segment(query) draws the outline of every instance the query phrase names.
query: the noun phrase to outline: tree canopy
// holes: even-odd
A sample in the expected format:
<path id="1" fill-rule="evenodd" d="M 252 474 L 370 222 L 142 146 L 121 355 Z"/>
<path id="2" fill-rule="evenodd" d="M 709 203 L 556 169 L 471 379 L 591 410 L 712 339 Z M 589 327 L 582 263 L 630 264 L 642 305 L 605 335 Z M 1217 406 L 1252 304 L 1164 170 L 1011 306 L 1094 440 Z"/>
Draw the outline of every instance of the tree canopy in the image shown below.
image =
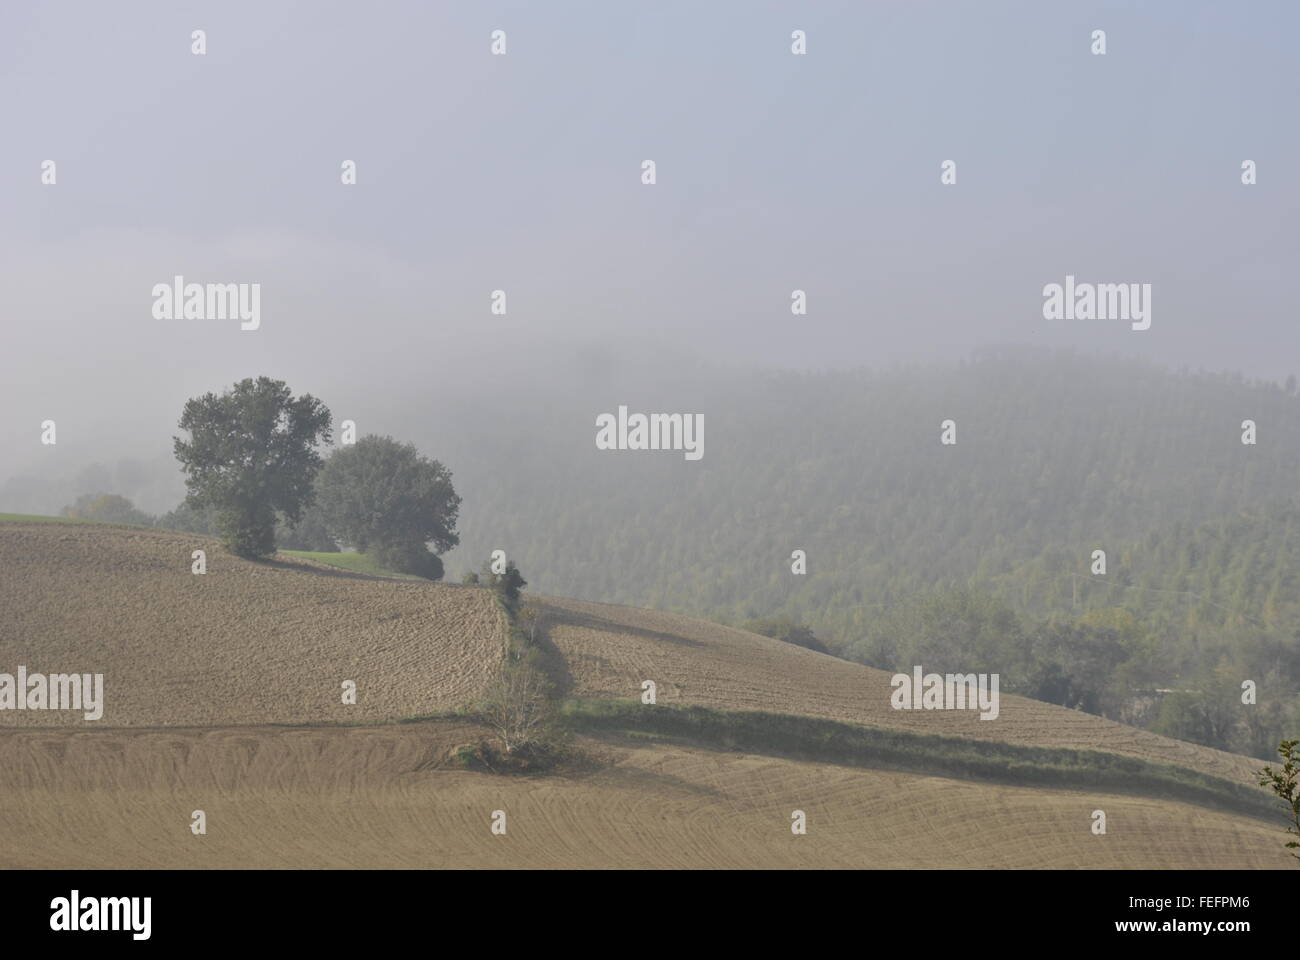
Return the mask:
<path id="1" fill-rule="evenodd" d="M 210 393 L 187 401 L 178 425 L 190 439 L 174 438 L 174 450 L 186 476 L 187 502 L 193 509 L 212 507 L 224 542 L 234 553 L 250 558 L 274 552 L 277 513 L 292 523 L 298 520 L 304 507 L 311 502 L 313 481 L 323 461 L 316 445 L 331 439 L 331 414 L 324 404 L 307 393 L 295 399 L 284 382 L 265 377 L 243 379 L 221 395 Z"/>
<path id="2" fill-rule="evenodd" d="M 414 445 L 385 436 L 368 435 L 332 454 L 316 482 L 320 522 L 331 535 L 362 552 L 372 552 L 383 566 L 435 579 L 442 577 L 442 564 L 437 554 L 452 548 L 459 542 L 456 525 L 461 498 L 455 493 L 450 473 L 440 462 L 421 456 Z"/>

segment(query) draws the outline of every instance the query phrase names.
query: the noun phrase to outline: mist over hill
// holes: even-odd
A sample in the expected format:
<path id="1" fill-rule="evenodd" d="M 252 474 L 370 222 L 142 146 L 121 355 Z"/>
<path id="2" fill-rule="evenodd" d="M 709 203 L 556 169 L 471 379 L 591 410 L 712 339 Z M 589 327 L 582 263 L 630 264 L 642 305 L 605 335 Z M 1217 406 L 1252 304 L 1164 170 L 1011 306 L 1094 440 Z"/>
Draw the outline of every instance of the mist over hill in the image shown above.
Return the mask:
<path id="1" fill-rule="evenodd" d="M 1003 673 L 1009 689 L 1205 743 L 1267 755 L 1270 739 L 1299 713 L 1300 521 L 1295 486 L 1300 450 L 1296 388 L 1230 374 L 1165 369 L 1145 361 L 1025 349 L 989 349 L 958 365 L 815 373 L 712 371 L 667 376 L 625 361 L 582 378 L 556 378 L 537 388 L 527 379 L 412 435 L 448 460 L 466 490 L 461 546 L 448 557 L 449 573 L 476 568 L 493 549 L 506 549 L 539 591 L 686 612 L 734 623 L 778 615 L 809 625 L 841 655 L 889 670 L 943 658 Z M 595 449 L 595 417 L 623 405 L 630 410 L 705 414 L 704 457 L 693 463 L 676 451 L 604 451 Z M 1247 677 L 1267 688 L 1270 716 L 1253 732 L 1230 717 L 1240 684 Z M 941 422 L 954 421 L 956 444 L 941 444 Z M 791 573 L 795 550 L 807 554 L 807 575 Z M 1255 422 L 1255 444 L 1242 443 L 1246 420 Z M 1105 574 L 1094 573 L 1097 550 L 1105 552 Z"/>
<path id="2" fill-rule="evenodd" d="M 800 373 L 715 370 L 670 379 L 629 364 L 585 379 L 513 384 L 450 411 L 403 425 L 417 444 L 442 456 L 471 495 L 462 508 L 462 546 L 449 555 L 449 570 L 473 569 L 491 549 L 506 549 L 533 573 L 538 588 L 558 594 L 745 618 L 783 612 L 846 638 L 872 609 L 932 586 L 986 584 L 1036 612 L 1073 604 L 1071 574 L 1088 574 L 1091 551 L 1108 550 L 1111 580 L 1138 582 L 1171 575 L 1173 544 L 1205 539 L 1228 523 L 1255 523 L 1292 503 L 1300 457 L 1300 400 L 1283 386 L 1230 375 L 1167 370 L 1142 361 L 1027 350 L 989 350 L 958 366 L 848 372 Z M 596 415 L 622 404 L 634 411 L 701 412 L 707 425 L 703 459 L 694 463 L 671 451 L 598 451 L 594 443 Z M 1279 604 L 1280 568 L 1238 583 L 1220 600 L 1238 615 L 1261 614 L 1266 596 Z M 791 576 L 790 553 L 807 551 L 808 576 Z M 1082 590 L 1079 605 L 1114 605 L 1097 590 Z M 1242 445 L 1242 420 L 1257 423 L 1258 443 Z M 940 424 L 953 419 L 957 443 L 940 444 Z M 1026 593 L 1026 582 L 1043 574 L 1057 576 Z M 1280 535 L 1276 550 L 1292 550 L 1291 539 Z"/>
<path id="3" fill-rule="evenodd" d="M 766 616 L 806 624 L 839 655 L 888 670 L 942 657 L 1004 674 L 1007 689 L 1216 746 L 1265 754 L 1268 738 L 1300 711 L 1300 582 L 1300 510 L 1294 482 L 1300 467 L 1300 403 L 1293 379 L 1281 384 L 1218 372 L 1167 369 L 1145 360 L 1031 348 L 985 348 L 957 364 L 796 373 L 714 365 L 671 345 L 502 352 L 495 376 L 450 370 L 440 378 L 316 389 L 339 419 L 354 415 L 361 433 L 391 434 L 448 465 L 461 496 L 460 545 L 444 557 L 448 580 L 480 567 L 493 550 L 504 550 L 540 593 L 698 614 L 735 625 Z M 161 514 L 184 495 L 176 467 L 162 452 L 163 435 L 151 460 L 126 458 L 11 477 L 2 492 L 4 509 L 52 513 L 84 492 L 118 492 Z M 698 461 L 677 450 L 598 450 L 597 417 L 632 412 L 700 415 L 705 426 Z M 1257 731 L 1224 732 L 1222 723 L 1160 691 L 1231 692 L 1245 677 L 1266 685 L 1274 718 Z M 794 551 L 805 554 L 807 574 L 792 573 Z M 1243 444 L 1244 421 L 1254 421 L 1255 444 Z M 1096 573 L 1096 550 L 1105 552 L 1105 573 Z"/>

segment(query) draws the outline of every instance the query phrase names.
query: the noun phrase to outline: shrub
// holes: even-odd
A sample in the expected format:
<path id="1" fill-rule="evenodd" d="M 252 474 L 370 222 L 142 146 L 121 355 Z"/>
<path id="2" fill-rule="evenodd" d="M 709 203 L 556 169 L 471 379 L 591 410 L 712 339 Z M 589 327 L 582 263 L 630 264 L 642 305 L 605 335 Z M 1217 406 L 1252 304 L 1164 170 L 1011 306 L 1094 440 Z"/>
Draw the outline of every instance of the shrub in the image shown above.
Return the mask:
<path id="1" fill-rule="evenodd" d="M 507 754 L 536 750 L 544 746 L 554 735 L 553 727 L 556 713 L 551 696 L 550 684 L 543 673 L 529 662 L 506 664 L 481 705 L 481 718 L 493 731 Z"/>

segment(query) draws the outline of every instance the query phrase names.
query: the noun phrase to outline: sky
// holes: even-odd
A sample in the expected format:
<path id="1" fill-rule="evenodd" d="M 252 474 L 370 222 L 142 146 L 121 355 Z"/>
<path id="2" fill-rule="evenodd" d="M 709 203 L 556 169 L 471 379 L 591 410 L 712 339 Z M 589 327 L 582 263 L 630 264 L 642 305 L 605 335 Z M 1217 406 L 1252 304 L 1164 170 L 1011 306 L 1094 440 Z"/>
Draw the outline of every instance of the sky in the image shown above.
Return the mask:
<path id="1" fill-rule="evenodd" d="M 1294 3 L 718 3 L 24 3 L 0 4 L 0 287 L 5 315 L 0 363 L 0 482 L 64 456 L 67 465 L 121 455 L 165 459 L 185 399 L 263 373 L 372 416 L 417 388 L 476 392 L 561 358 L 651 356 L 663 363 L 814 369 L 955 361 L 983 344 L 1034 344 L 1141 355 L 1167 365 L 1228 369 L 1275 380 L 1300 370 L 1290 290 L 1298 250 L 1300 6 Z M 261 283 L 261 327 L 252 332 L 229 320 L 156 319 L 151 289 L 178 274 L 195 283 Z M 1151 329 L 1112 320 L 1044 320 L 1043 285 L 1079 281 L 1152 284 Z M 38 442 L 46 418 L 59 423 L 57 452 Z M 506 290 L 507 315 L 490 313 L 491 292 Z M 807 315 L 791 314 L 793 290 L 807 291 Z M 491 55 L 492 31 L 506 32 L 506 55 Z M 806 32 L 807 54 L 792 55 L 792 31 Z M 1242 161 L 1255 161 L 1258 182 L 1242 185 Z M 206 31 L 206 54 L 192 53 L 192 31 Z M 1106 31 L 1106 55 L 1092 53 L 1094 29 Z M 343 161 L 356 162 L 357 183 L 341 183 Z M 642 184 L 642 161 L 655 160 L 656 183 Z M 42 184 L 43 161 L 56 161 L 56 184 Z M 939 181 L 945 160 L 956 163 L 956 184 Z"/>

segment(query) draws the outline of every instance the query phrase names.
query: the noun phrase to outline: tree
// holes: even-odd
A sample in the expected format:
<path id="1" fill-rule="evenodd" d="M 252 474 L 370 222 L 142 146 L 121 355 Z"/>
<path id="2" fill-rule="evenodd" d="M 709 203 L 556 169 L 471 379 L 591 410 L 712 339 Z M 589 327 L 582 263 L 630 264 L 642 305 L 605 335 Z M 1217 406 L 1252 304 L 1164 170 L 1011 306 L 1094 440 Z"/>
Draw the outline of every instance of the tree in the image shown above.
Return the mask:
<path id="1" fill-rule="evenodd" d="M 1297 840 L 1290 840 L 1284 845 L 1291 851 L 1291 856 L 1300 859 L 1300 855 L 1293 851 L 1300 849 L 1300 739 L 1285 739 L 1279 744 L 1278 751 L 1283 760 L 1283 766 L 1279 772 L 1266 765 L 1258 774 L 1259 785 L 1271 788 L 1288 808 L 1289 816 L 1288 834 L 1296 836 Z"/>
<path id="2" fill-rule="evenodd" d="M 210 506 L 198 508 L 183 500 L 176 508 L 158 517 L 157 525 L 163 528 L 184 531 L 209 536 L 218 536 L 220 533 L 215 509 Z"/>
<path id="3" fill-rule="evenodd" d="M 330 535 L 325 525 L 324 520 L 318 507 L 314 505 L 304 510 L 298 522 L 292 525 L 282 520 L 276 525 L 276 545 L 281 549 L 328 552 L 338 552 L 338 545 Z"/>
<path id="4" fill-rule="evenodd" d="M 542 621 L 541 611 L 535 606 L 530 605 L 523 607 L 520 611 L 518 618 L 520 628 L 525 631 L 528 637 L 529 646 L 534 648 L 538 629 Z"/>
<path id="5" fill-rule="evenodd" d="M 1191 681 L 1191 688 L 1172 692 L 1166 695 L 1160 706 L 1153 729 L 1156 733 L 1226 750 L 1235 750 L 1235 731 L 1241 720 L 1240 688 L 1229 669 L 1204 670 Z"/>
<path id="6" fill-rule="evenodd" d="M 450 473 L 441 463 L 421 456 L 413 445 L 400 443 L 389 437 L 369 435 L 334 453 L 326 463 L 316 486 L 321 519 L 330 534 L 363 552 L 371 552 L 382 566 L 438 580 L 444 572 L 438 555 L 460 542 L 455 529 L 461 499 L 454 491 Z"/>
<path id="7" fill-rule="evenodd" d="M 517 618 L 519 599 L 523 587 L 527 586 L 527 582 L 522 576 L 513 560 L 508 560 L 503 574 L 497 574 L 492 571 L 490 565 L 485 565 L 478 582 L 491 587 L 496 593 L 513 626 Z"/>
<path id="8" fill-rule="evenodd" d="M 741 629 L 779 640 L 822 653 L 830 654 L 830 650 L 816 637 L 814 631 L 805 625 L 797 624 L 787 617 L 753 619 L 742 624 Z"/>
<path id="9" fill-rule="evenodd" d="M 373 547 L 371 554 L 380 567 L 422 577 L 434 581 L 441 580 L 444 575 L 444 566 L 440 557 L 433 553 L 421 542 L 412 540 L 396 544 L 380 543 Z"/>
<path id="10" fill-rule="evenodd" d="M 1293 719 L 1296 703 L 1283 696 L 1265 696 L 1244 712 L 1244 742 L 1242 751 L 1253 757 L 1267 757 L 1287 730 L 1294 729 L 1297 725 Z M 1280 669 L 1274 668 L 1260 675 L 1259 690 L 1279 691 L 1287 689 L 1285 679 Z M 1251 675 L 1244 672 L 1240 675 Z"/>
<path id="11" fill-rule="evenodd" d="M 1016 678 L 1023 676 L 1029 642 L 1024 627 L 1009 606 L 992 595 L 964 589 L 939 589 L 907 598 L 870 622 L 866 638 L 857 645 L 859 659 L 881 668 L 907 670 L 913 665 L 961 663 L 964 670 L 996 672 L 1009 679 L 1008 688 L 1019 682 Z"/>
<path id="12" fill-rule="evenodd" d="M 63 508 L 62 515 L 66 517 L 106 523 L 153 525 L 155 521 L 153 517 L 135 508 L 130 500 L 117 494 L 82 494 L 73 504 Z"/>
<path id="13" fill-rule="evenodd" d="M 274 553 L 277 512 L 295 524 L 312 498 L 312 483 L 323 461 L 315 446 L 331 439 L 331 415 L 325 405 L 307 393 L 295 399 L 284 382 L 261 376 L 240 381 L 219 397 L 212 393 L 187 401 L 178 427 L 190 434 L 190 440 L 174 439 L 174 451 L 186 475 L 187 503 L 194 508 L 210 507 L 215 510 L 218 528 L 228 548 L 239 556 L 256 557 Z"/>
<path id="14" fill-rule="evenodd" d="M 1107 693 L 1110 680 L 1130 655 L 1116 630 L 1082 621 L 1075 623 L 1053 620 L 1038 624 L 1030 633 L 1032 657 L 1027 667 L 1027 682 L 1023 691 L 1032 698 L 1099 715 L 1107 704 Z M 1103 622 L 1103 617 L 1094 617 L 1092 623 Z"/>
<path id="15" fill-rule="evenodd" d="M 530 663 L 507 663 L 481 705 L 481 717 L 495 733 L 508 754 L 543 743 L 549 735 L 554 711 L 549 695 L 550 686 L 544 674 Z"/>

